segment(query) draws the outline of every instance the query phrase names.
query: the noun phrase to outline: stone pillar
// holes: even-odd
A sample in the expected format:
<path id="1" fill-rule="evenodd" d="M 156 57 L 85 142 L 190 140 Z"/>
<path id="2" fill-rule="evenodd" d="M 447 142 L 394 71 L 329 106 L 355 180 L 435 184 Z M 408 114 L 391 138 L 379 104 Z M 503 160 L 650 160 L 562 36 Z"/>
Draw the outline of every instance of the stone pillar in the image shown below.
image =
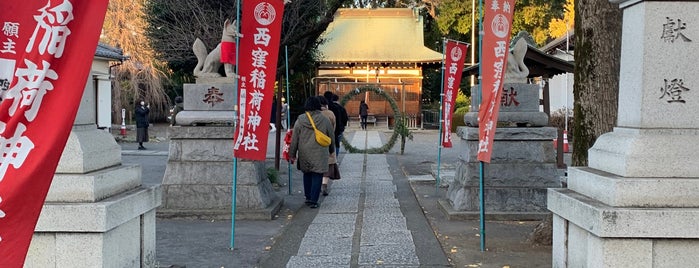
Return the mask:
<path id="1" fill-rule="evenodd" d="M 617 126 L 614 130 L 599 137 L 589 152 L 589 166 L 569 168 L 568 189 L 548 189 L 548 208 L 554 213 L 553 250 L 553 267 L 695 267 L 699 261 L 699 233 L 696 222 L 699 217 L 699 167 L 695 163 L 699 150 L 699 80 L 696 62 L 699 58 L 699 1 L 662 1 L 612 0 L 624 10 L 623 23 L 619 97 L 619 110 Z"/>
<path id="2" fill-rule="evenodd" d="M 555 153 L 552 141 L 557 135 L 556 128 L 544 127 L 548 122 L 547 114 L 539 111 L 539 86 L 534 84 L 506 83 L 503 92 L 504 100 L 501 104 L 497 130 L 494 138 L 492 159 L 490 164 L 485 165 L 485 204 L 486 218 L 496 220 L 514 220 L 541 219 L 550 213 L 546 209 L 546 192 L 548 187 L 560 187 L 560 173 L 557 168 Z M 474 127 L 458 127 L 458 135 L 467 145 L 465 150 L 460 156 L 454 180 L 449 186 L 446 199 L 439 202 L 450 219 L 477 219 L 479 215 L 479 180 L 480 162 L 476 159 L 479 140 L 478 133 L 477 105 L 472 105 L 472 112 L 465 114 L 465 123 Z M 475 86 L 471 92 L 480 92 L 480 86 Z"/>
<path id="3" fill-rule="evenodd" d="M 234 174 L 233 153 L 235 112 L 233 108 L 237 102 L 236 90 L 231 78 L 222 78 L 197 78 L 197 84 L 184 84 L 184 110 L 177 114 L 176 120 L 179 126 L 169 127 L 168 132 L 170 143 L 169 156 L 163 180 L 164 196 L 164 204 L 158 211 L 158 216 L 165 217 L 220 219 L 231 219 L 233 179 Z M 236 219 L 248 219 L 271 220 L 280 209 L 283 199 L 277 197 L 267 177 L 265 163 L 260 161 L 238 161 L 237 170 Z"/>
<path id="4" fill-rule="evenodd" d="M 109 133 L 97 129 L 95 118 L 95 98 L 92 78 L 88 80 L 78 113 L 58 166 L 39 218 L 25 262 L 25 267 L 155 267 L 155 208 L 160 205 L 161 194 L 159 186 L 142 186 L 141 181 L 141 171 L 138 165 L 121 165 L 121 148 Z"/>

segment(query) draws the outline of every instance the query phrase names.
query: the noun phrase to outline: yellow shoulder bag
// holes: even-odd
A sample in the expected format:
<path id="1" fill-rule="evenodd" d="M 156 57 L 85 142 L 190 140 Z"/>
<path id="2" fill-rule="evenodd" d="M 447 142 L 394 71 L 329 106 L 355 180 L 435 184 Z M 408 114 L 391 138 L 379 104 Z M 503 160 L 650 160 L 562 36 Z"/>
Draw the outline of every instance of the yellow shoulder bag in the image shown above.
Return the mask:
<path id="1" fill-rule="evenodd" d="M 306 114 L 309 120 L 313 127 L 315 135 L 316 142 L 320 145 L 324 147 L 327 147 L 331 144 L 332 140 L 330 137 L 326 135 L 322 132 L 317 129 L 311 116 L 310 113 L 306 112 Z"/>

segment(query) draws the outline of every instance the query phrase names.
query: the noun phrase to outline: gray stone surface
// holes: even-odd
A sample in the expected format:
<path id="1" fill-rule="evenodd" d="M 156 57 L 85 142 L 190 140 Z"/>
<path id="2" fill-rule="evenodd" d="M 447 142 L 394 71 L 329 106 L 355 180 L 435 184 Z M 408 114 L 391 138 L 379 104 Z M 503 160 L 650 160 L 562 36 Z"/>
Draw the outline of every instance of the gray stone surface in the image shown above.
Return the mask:
<path id="1" fill-rule="evenodd" d="M 589 167 L 571 168 L 568 180 L 570 189 L 550 189 L 548 193 L 548 207 L 554 214 L 554 246 L 553 263 L 562 267 L 694 267 L 699 261 L 699 233 L 694 223 L 699 216 L 699 198 L 696 194 L 699 169 L 694 163 L 699 153 L 699 103 L 693 90 L 698 82 L 696 59 L 699 55 L 696 40 L 699 35 L 699 18 L 695 15 L 699 10 L 699 1 L 671 1 L 612 0 L 623 8 L 622 43 L 617 126 L 614 130 L 599 137 L 588 153 Z"/>
<path id="2" fill-rule="evenodd" d="M 667 239 L 671 238 L 688 239 L 699 239 L 699 231 L 695 226 L 695 221 L 699 216 L 699 207 L 671 208 L 614 207 L 606 205 L 598 201 L 585 196 L 568 189 L 550 189 L 548 196 L 548 208 L 554 213 L 594 235 L 600 237 L 623 238 L 648 238 Z"/>
<path id="3" fill-rule="evenodd" d="M 136 188 L 141 185 L 141 170 L 140 166 L 134 165 L 122 165 L 104 169 L 86 174 L 75 174 L 71 173 L 55 174 L 48 193 L 45 202 L 95 202 L 128 190 Z"/>
<path id="4" fill-rule="evenodd" d="M 387 245 L 370 246 L 360 246 L 359 265 L 380 265 L 389 266 L 394 265 L 398 266 L 407 265 L 418 265 L 420 264 L 415 251 L 414 245 L 410 244 L 394 245 Z"/>
<path id="5" fill-rule="evenodd" d="M 410 231 L 406 229 L 400 229 L 396 228 L 394 229 L 392 225 L 373 225 L 370 227 L 362 229 L 361 242 L 361 246 L 368 246 L 375 245 L 373 246 L 392 244 L 396 244 L 400 245 L 407 244 L 413 244 L 412 235 Z"/>
<path id="6" fill-rule="evenodd" d="M 71 131 L 56 169 L 56 173 L 70 173 L 83 174 L 98 170 L 107 167 L 115 166 L 121 164 L 121 159 L 120 148 L 111 134 L 101 130 L 98 130 L 94 124 L 88 125 L 74 125 Z"/>
<path id="7" fill-rule="evenodd" d="M 539 96 L 540 86 L 535 84 L 505 83 L 503 90 L 503 99 L 508 100 L 500 103 L 500 108 L 498 116 L 498 124 L 519 125 L 533 127 L 548 126 L 548 116 L 543 112 L 539 112 Z M 464 121 L 467 126 L 472 126 L 477 127 L 479 123 L 478 120 L 479 103 L 472 103 L 469 111 L 464 117 Z M 480 85 L 476 85 L 472 87 L 472 92 L 480 92 Z"/>
<path id="8" fill-rule="evenodd" d="M 292 256 L 286 266 L 288 268 L 297 268 L 318 267 L 341 268 L 349 267 L 351 258 L 351 255 L 345 255 L 333 254 L 335 255 L 323 256 Z"/>
<path id="9" fill-rule="evenodd" d="M 237 103 L 237 91 L 234 86 L 233 81 L 229 83 L 208 83 L 186 84 L 183 85 L 184 111 L 233 111 L 235 106 Z M 216 97 L 216 101 L 211 102 L 213 93 Z"/>
<path id="10" fill-rule="evenodd" d="M 186 126 L 201 125 L 223 125 L 232 126 L 235 122 L 236 115 L 234 111 L 193 111 L 183 110 L 176 115 L 176 121 L 178 125 Z"/>
<path id="11" fill-rule="evenodd" d="M 324 236 L 313 237 L 315 239 L 305 239 L 302 241 L 298 251 L 300 255 L 308 256 L 313 255 L 327 256 L 336 254 L 338 252 L 351 252 L 352 248 L 352 239 L 351 235 L 348 237 Z"/>
<path id="12" fill-rule="evenodd" d="M 607 205 L 622 207 L 631 207 L 641 204 L 645 207 L 699 207 L 699 179 L 695 178 L 677 178 L 665 179 L 657 177 L 655 178 L 635 178 L 623 177 L 588 167 L 572 167 L 568 169 L 569 178 L 568 183 L 568 189 L 575 191 L 579 193 L 595 199 Z"/>
<path id="13" fill-rule="evenodd" d="M 213 126 L 176 126 L 168 128 L 168 134 L 170 138 L 170 151 L 168 161 L 162 183 L 164 192 L 163 205 L 158 214 L 164 217 L 176 217 L 222 219 L 230 219 L 231 213 L 234 170 L 232 147 L 233 127 Z M 267 178 L 267 173 L 263 162 L 255 161 L 238 161 L 236 168 L 236 219 L 271 219 L 279 211 L 282 199 L 277 196 Z"/>
<path id="14" fill-rule="evenodd" d="M 503 213 L 510 219 L 516 219 L 518 213 L 523 218 L 540 217 L 539 214 L 546 213 L 546 199 L 547 187 L 561 187 L 560 174 L 557 168 L 554 149 L 551 143 L 556 134 L 555 128 L 547 127 L 538 128 L 500 128 L 496 131 L 491 162 L 484 166 L 485 201 L 485 209 L 491 217 L 500 217 Z M 452 216 L 457 217 L 455 213 L 464 212 L 474 215 L 479 212 L 479 195 L 480 163 L 477 159 L 478 135 L 478 129 L 470 127 L 460 127 L 457 132 L 461 138 L 460 142 L 466 143 L 465 150 L 460 154 L 460 158 L 453 181 L 450 182 L 447 193 L 448 202 L 440 203 L 447 206 L 443 209 Z"/>
<path id="15" fill-rule="evenodd" d="M 688 165 L 686 160 L 697 158 L 699 150 L 699 129 L 695 128 L 679 129 L 645 129 L 616 127 L 613 132 L 604 134 L 599 137 L 592 148 L 588 151 L 589 159 L 589 167 L 627 177 L 669 177 L 688 178 L 697 177 L 699 173 L 699 165 Z"/>
<path id="16" fill-rule="evenodd" d="M 153 267 L 155 263 L 155 210 L 161 203 L 161 189 L 159 185 L 141 186 L 141 167 L 130 165 L 121 165 L 121 148 L 110 134 L 96 128 L 93 117 L 92 124 L 74 125 L 60 161 L 50 189 L 35 228 L 35 233 L 25 261 L 25 267 Z M 88 93 L 87 97 L 94 99 L 94 95 Z M 94 101 L 88 101 L 81 104 L 91 103 L 94 107 Z"/>

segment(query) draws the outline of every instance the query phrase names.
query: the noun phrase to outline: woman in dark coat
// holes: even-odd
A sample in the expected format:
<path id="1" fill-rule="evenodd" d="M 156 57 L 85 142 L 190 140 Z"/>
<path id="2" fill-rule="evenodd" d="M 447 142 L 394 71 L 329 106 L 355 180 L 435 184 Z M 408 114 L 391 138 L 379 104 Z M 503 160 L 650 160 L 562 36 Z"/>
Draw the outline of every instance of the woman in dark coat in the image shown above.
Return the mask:
<path id="1" fill-rule="evenodd" d="M 139 104 L 136 106 L 135 113 L 137 132 L 137 139 L 136 139 L 139 144 L 138 150 L 145 150 L 147 149 L 143 146 L 143 142 L 148 142 L 148 131 L 149 123 L 148 119 L 149 113 L 149 105 L 146 105 L 142 99 Z"/>
<path id="2" fill-rule="evenodd" d="M 330 146 L 325 147 L 320 145 L 316 142 L 314 130 L 307 115 L 305 113 L 298 116 L 293 128 L 292 139 L 289 149 L 290 161 L 297 161 L 297 168 L 303 172 L 304 192 L 306 199 L 306 204 L 312 208 L 317 208 L 320 194 L 323 174 L 328 171 L 328 161 L 331 152 L 334 152 L 335 148 L 334 130 L 332 125 L 328 118 L 321 114 L 321 105 L 319 100 L 315 97 L 309 97 L 304 106 L 304 110 L 309 113 L 315 124 L 318 130 L 322 132 L 332 139 Z"/>

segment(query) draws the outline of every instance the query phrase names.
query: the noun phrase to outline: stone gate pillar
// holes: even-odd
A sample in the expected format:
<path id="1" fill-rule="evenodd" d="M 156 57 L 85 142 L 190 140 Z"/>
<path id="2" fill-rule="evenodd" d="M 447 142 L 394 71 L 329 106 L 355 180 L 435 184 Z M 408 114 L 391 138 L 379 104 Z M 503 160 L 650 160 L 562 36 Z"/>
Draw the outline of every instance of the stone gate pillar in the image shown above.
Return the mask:
<path id="1" fill-rule="evenodd" d="M 624 9 L 617 127 L 600 137 L 589 151 L 589 166 L 569 168 L 568 189 L 548 189 L 548 208 L 554 213 L 553 248 L 553 267 L 695 267 L 699 261 L 699 229 L 696 224 L 699 217 L 699 167 L 696 163 L 699 152 L 699 80 L 697 62 L 699 56 L 699 1 L 666 1 L 610 0 Z"/>

